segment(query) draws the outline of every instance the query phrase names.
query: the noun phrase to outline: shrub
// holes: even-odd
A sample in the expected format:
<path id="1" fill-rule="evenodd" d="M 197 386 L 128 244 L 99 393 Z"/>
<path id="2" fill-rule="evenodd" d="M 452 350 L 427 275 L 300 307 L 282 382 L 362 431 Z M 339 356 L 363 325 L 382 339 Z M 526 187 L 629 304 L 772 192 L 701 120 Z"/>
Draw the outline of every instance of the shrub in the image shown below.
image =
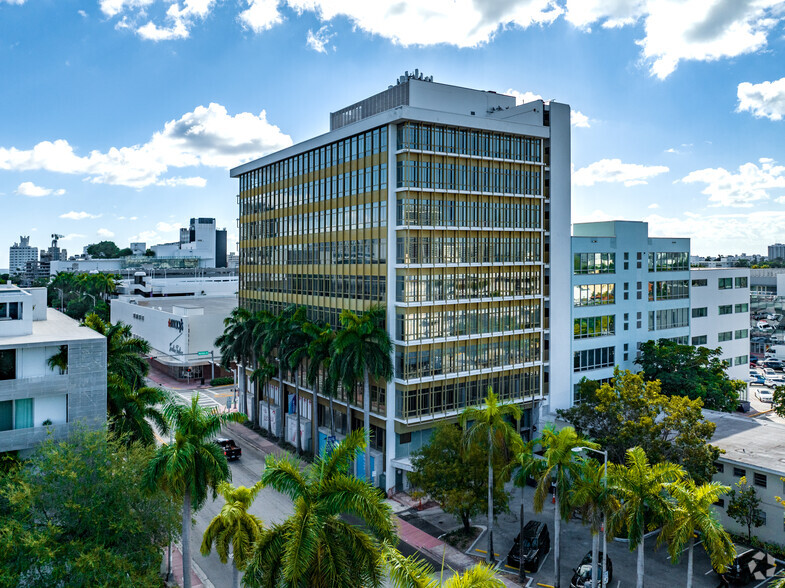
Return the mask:
<path id="1" fill-rule="evenodd" d="M 230 385 L 235 383 L 233 377 L 219 377 L 217 378 L 213 378 L 210 382 L 210 386 L 217 386 Z"/>

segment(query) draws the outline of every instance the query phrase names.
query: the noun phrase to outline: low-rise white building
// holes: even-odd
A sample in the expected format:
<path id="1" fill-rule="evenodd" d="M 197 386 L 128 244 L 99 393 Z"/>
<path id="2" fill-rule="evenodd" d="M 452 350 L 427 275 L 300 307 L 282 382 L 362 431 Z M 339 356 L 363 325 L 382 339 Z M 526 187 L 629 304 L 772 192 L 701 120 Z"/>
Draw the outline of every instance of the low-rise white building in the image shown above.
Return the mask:
<path id="1" fill-rule="evenodd" d="M 13 450 L 28 451 L 51 434 L 58 438 L 65 437 L 74 424 L 81 423 L 89 428 L 97 428 L 105 424 L 107 407 L 106 388 L 106 341 L 103 336 L 55 310 L 46 308 L 46 288 L 23 289 L 8 285 L 0 285 L 0 452 Z M 54 355 L 61 358 L 61 367 L 51 367 L 48 362 Z"/>
<path id="2" fill-rule="evenodd" d="M 153 349 L 153 363 L 177 379 L 208 379 L 225 374 L 218 365 L 222 357 L 213 342 L 222 334 L 224 328 L 223 321 L 237 305 L 237 296 L 210 296 L 148 299 L 137 296 L 122 296 L 111 301 L 111 323 L 121 322 L 130 325 L 134 334 L 147 340 Z"/>
<path id="3" fill-rule="evenodd" d="M 218 270 L 202 270 L 216 272 L 215 274 L 201 275 L 186 275 L 182 273 L 176 273 L 167 277 L 165 272 L 157 277 L 147 274 L 143 271 L 135 272 L 133 278 L 119 280 L 117 284 L 117 293 L 123 295 L 137 295 L 145 297 L 192 296 L 237 296 L 239 284 L 239 277 L 236 271 Z"/>
<path id="4" fill-rule="evenodd" d="M 776 496 L 785 496 L 785 483 L 782 479 L 785 475 L 785 425 L 769 420 L 707 410 L 703 415 L 717 425 L 711 444 L 723 450 L 716 464 L 718 470 L 712 479 L 732 488 L 744 477 L 760 499 L 764 525 L 753 530 L 753 534 L 763 541 L 781 544 L 785 543 L 783 531 L 783 506 L 777 502 Z M 715 507 L 722 525 L 728 530 L 741 535 L 746 535 L 746 529 L 727 515 L 729 496 L 724 496 Z"/>
<path id="5" fill-rule="evenodd" d="M 690 341 L 691 345 L 722 349 L 721 358 L 729 363 L 729 367 L 726 371 L 730 378 L 747 381 L 749 376 L 750 330 L 750 314 L 749 310 L 750 296 L 749 280 L 750 272 L 749 268 L 697 268 L 690 271 L 691 284 L 690 303 L 691 312 Z"/>
<path id="6" fill-rule="evenodd" d="M 573 292 L 571 345 L 573 361 L 570 392 L 551 391 L 551 409 L 566 408 L 574 403 L 579 381 L 584 377 L 602 382 L 611 379 L 615 365 L 636 372 L 639 368 L 634 364 L 641 344 L 653 339 L 670 339 L 684 344 L 688 343 L 690 334 L 689 267 L 690 240 L 686 238 L 649 238 L 647 222 L 614 221 L 574 224 L 572 246 L 573 265 L 572 280 Z M 552 309 L 551 314 L 562 310 Z"/>

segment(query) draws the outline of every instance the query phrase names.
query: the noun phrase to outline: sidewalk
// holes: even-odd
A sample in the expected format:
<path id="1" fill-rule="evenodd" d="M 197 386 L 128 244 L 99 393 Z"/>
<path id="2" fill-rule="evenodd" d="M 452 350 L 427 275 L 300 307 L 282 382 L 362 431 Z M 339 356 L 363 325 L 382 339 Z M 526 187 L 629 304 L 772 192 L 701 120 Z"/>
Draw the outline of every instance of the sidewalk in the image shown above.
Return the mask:
<path id="1" fill-rule="evenodd" d="M 168 388 L 176 390 L 193 390 L 198 389 L 207 388 L 210 386 L 206 384 L 204 386 L 200 384 L 201 379 L 192 379 L 190 383 L 181 381 L 166 374 L 158 370 L 151 366 L 147 377 L 155 382 L 155 383 Z"/>
<path id="2" fill-rule="evenodd" d="M 181 550 L 179 545 L 172 545 L 172 570 L 174 578 L 174 585 L 179 586 L 183 586 L 183 559 Z M 202 579 L 192 566 L 191 575 L 191 584 L 192 588 L 213 588 L 213 584 L 206 578 Z M 164 577 L 167 571 L 168 561 L 167 562 L 168 553 L 165 548 L 161 572 Z"/>

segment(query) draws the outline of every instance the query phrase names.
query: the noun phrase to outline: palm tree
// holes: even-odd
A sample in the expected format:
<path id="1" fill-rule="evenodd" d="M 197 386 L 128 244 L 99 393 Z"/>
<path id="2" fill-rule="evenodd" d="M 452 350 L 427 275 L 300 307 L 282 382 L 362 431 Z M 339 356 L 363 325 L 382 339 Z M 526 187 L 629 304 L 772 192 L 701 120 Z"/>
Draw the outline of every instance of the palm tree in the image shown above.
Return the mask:
<path id="1" fill-rule="evenodd" d="M 262 350 L 263 343 L 273 317 L 269 312 L 263 310 L 253 313 L 249 318 L 245 326 L 247 332 L 246 337 L 248 342 L 252 373 L 251 380 L 253 383 L 253 419 L 257 426 L 261 426 L 261 421 L 259 414 L 260 391 L 262 384 L 260 379 L 266 375 L 267 370 L 260 370 L 260 362 L 265 361 L 265 356 Z"/>
<path id="2" fill-rule="evenodd" d="M 246 379 L 245 368 L 249 363 L 251 344 L 246 324 L 250 317 L 250 313 L 246 308 L 237 307 L 232 310 L 229 316 L 224 319 L 224 332 L 214 341 L 221 354 L 221 364 L 226 370 L 231 369 L 231 363 L 235 361 L 238 371 L 238 382 L 241 395 L 243 399 L 243 412 L 248 415 L 248 409 L 246 389 Z"/>
<path id="3" fill-rule="evenodd" d="M 282 523 L 264 530 L 248 565 L 243 581 L 249 587 L 306 586 L 318 588 L 380 586 L 384 578 L 383 545 L 397 540 L 390 509 L 381 493 L 362 480 L 347 475 L 349 466 L 358 452 L 364 449 L 363 432 L 358 430 L 352 433 L 329 454 L 317 455 L 313 464 L 302 470 L 299 462 L 294 458 L 268 455 L 262 477 L 262 483 L 289 496 L 294 501 L 294 514 Z M 349 523 L 341 515 L 349 515 L 362 520 L 362 527 Z"/>
<path id="4" fill-rule="evenodd" d="M 95 314 L 91 313 L 85 317 L 85 325 L 106 337 L 107 341 L 107 375 L 114 374 L 120 377 L 133 388 L 141 387 L 150 368 L 145 358 L 150 352 L 150 345 L 146 340 L 133 336 L 130 325 L 119 322 L 112 324 L 104 321 Z"/>
<path id="5" fill-rule="evenodd" d="M 371 306 L 361 317 L 348 310 L 343 310 L 340 316 L 340 321 L 343 327 L 336 335 L 333 347 L 334 358 L 331 365 L 348 391 L 354 391 L 358 382 L 363 382 L 363 402 L 365 439 L 365 470 L 366 480 L 371 484 L 370 443 L 370 379 L 389 381 L 394 373 L 391 357 L 393 346 L 388 333 L 384 327 L 386 312 L 384 306 Z"/>
<path id="6" fill-rule="evenodd" d="M 152 423 L 156 426 L 162 435 L 168 434 L 169 430 L 168 423 L 158 406 L 170 400 L 169 396 L 163 389 L 151 387 L 142 387 L 134 389 L 130 384 L 115 374 L 109 374 L 107 385 L 107 406 L 109 430 L 118 434 L 118 438 L 123 439 L 128 443 L 139 442 L 147 446 L 152 446 L 155 442 L 155 438 Z"/>
<path id="7" fill-rule="evenodd" d="M 251 374 L 251 380 L 257 383 L 257 386 L 266 388 L 270 381 L 275 375 L 277 370 L 273 364 L 269 362 L 265 357 L 258 361 L 258 367 Z M 259 425 L 267 430 L 268 434 L 273 434 L 272 427 L 271 396 L 267 388 L 266 396 L 268 411 L 268 420 L 266 425 L 263 423 Z"/>
<path id="8" fill-rule="evenodd" d="M 168 403 L 163 410 L 163 415 L 174 431 L 174 443 L 164 444 L 157 449 L 144 473 L 144 484 L 150 489 L 160 488 L 176 499 L 183 499 L 182 530 L 182 539 L 184 570 L 184 588 L 190 588 L 191 550 L 190 540 L 191 510 L 198 511 L 206 500 L 210 488 L 214 499 L 217 495 L 216 489 L 220 483 L 230 480 L 231 474 L 222 450 L 212 439 L 218 434 L 222 426 L 229 422 L 240 422 L 246 418 L 243 413 L 213 413 L 198 405 L 198 394 L 193 397 L 190 406 Z"/>
<path id="9" fill-rule="evenodd" d="M 330 369 L 332 357 L 331 348 L 335 337 L 335 333 L 330 325 L 324 321 L 317 323 L 308 323 L 304 326 L 311 338 L 308 348 L 309 361 L 306 376 L 306 380 L 318 400 L 318 393 L 320 374 L 322 381 L 322 394 L 328 398 L 330 415 L 330 435 L 335 437 L 333 400 L 336 390 L 336 380 Z M 318 422 L 314 429 L 318 433 Z"/>
<path id="10" fill-rule="evenodd" d="M 444 583 L 441 579 L 432 579 L 433 568 L 416 554 L 405 558 L 398 550 L 388 545 L 383 545 L 382 554 L 389 578 L 394 588 L 503 588 L 506 584 L 496 576 L 494 567 L 481 563 L 479 563 L 465 570 L 462 574 L 456 573 Z"/>
<path id="11" fill-rule="evenodd" d="M 704 547 L 709 555 L 715 569 L 723 569 L 733 562 L 735 555 L 735 548 L 731 539 L 719 522 L 712 506 L 723 495 L 730 491 L 730 487 L 715 482 L 705 483 L 697 486 L 693 480 L 688 478 L 677 483 L 667 484 L 667 490 L 676 501 L 676 510 L 672 519 L 665 528 L 660 537 L 668 540 L 671 559 L 673 563 L 677 563 L 686 545 L 688 551 L 687 580 L 686 587 L 691 588 L 693 577 L 693 555 L 696 531 L 701 533 Z"/>
<path id="12" fill-rule="evenodd" d="M 217 492 L 224 498 L 225 503 L 220 512 L 209 524 L 204 533 L 200 552 L 204 555 L 209 555 L 214 543 L 220 560 L 224 564 L 228 563 L 230 545 L 232 549 L 232 588 L 239 588 L 240 584 L 239 572 L 244 571 L 251 557 L 255 543 L 259 540 L 263 528 L 261 520 L 247 511 L 264 484 L 260 481 L 251 488 L 240 486 L 236 488 L 225 482 L 218 485 Z"/>
<path id="13" fill-rule="evenodd" d="M 638 447 L 627 450 L 626 465 L 609 464 L 609 484 L 620 503 L 619 508 L 611 513 L 610 527 L 617 530 L 626 527 L 630 550 L 638 549 L 637 572 L 637 588 L 643 588 L 644 576 L 644 538 L 647 528 L 652 529 L 659 523 L 668 521 L 673 518 L 674 507 L 665 491 L 666 485 L 683 479 L 687 473 L 680 466 L 667 462 L 651 465 L 643 449 Z"/>
<path id="14" fill-rule="evenodd" d="M 618 503 L 608 487 L 605 469 L 606 466 L 593 459 L 585 459 L 580 465 L 577 475 L 572 481 L 572 503 L 581 513 L 583 523 L 589 525 L 592 535 L 592 580 L 595 587 L 597 586 L 598 574 L 597 566 L 599 559 L 599 534 L 602 530 L 604 539 L 607 538 L 607 527 L 606 523 L 608 513 L 618 508 Z M 603 546 L 603 554 L 607 557 L 607 546 Z M 603 574 L 605 574 L 605 566 L 603 565 Z"/>
<path id="15" fill-rule="evenodd" d="M 68 345 L 60 345 L 58 351 L 58 352 L 47 359 L 47 365 L 53 371 L 56 367 L 59 371 L 60 375 L 67 373 L 68 367 Z"/>
<path id="16" fill-rule="evenodd" d="M 530 477 L 535 479 L 539 479 L 544 461 L 540 458 L 534 455 L 533 450 L 537 440 L 523 443 L 515 454 L 512 460 L 506 469 L 507 471 L 514 470 L 513 481 L 514 485 L 521 489 L 521 498 L 519 519 L 520 527 L 520 537 L 523 537 L 525 523 L 524 500 L 524 490 Z M 519 555 L 519 579 L 522 584 L 525 579 L 525 567 L 523 563 L 524 548 L 523 541 L 519 541 L 520 550 Z"/>
<path id="17" fill-rule="evenodd" d="M 300 396 L 300 368 L 302 364 L 308 357 L 308 349 L 311 339 L 308 333 L 304 328 L 307 323 L 306 310 L 304 306 L 298 306 L 290 316 L 285 335 L 279 347 L 279 358 L 292 374 L 295 386 L 295 410 L 297 423 L 296 444 L 297 455 L 302 455 L 302 440 L 300 430 L 301 423 Z M 316 406 L 314 402 L 314 411 Z"/>
<path id="18" fill-rule="evenodd" d="M 280 360 L 280 348 L 286 338 L 291 323 L 291 319 L 297 309 L 296 305 L 288 305 L 279 315 L 270 315 L 263 332 L 259 330 L 258 344 L 262 355 L 277 363 L 280 402 L 282 414 L 278 424 L 278 429 L 274 434 L 279 438 L 283 438 L 284 414 L 284 408 L 286 404 L 286 391 L 283 378 L 287 366 Z M 279 357 L 274 359 L 277 350 Z"/>
<path id="19" fill-rule="evenodd" d="M 488 563 L 494 562 L 493 534 L 493 485 L 494 481 L 493 466 L 493 458 L 494 448 L 501 450 L 508 448 L 520 449 L 521 438 L 506 419 L 510 418 L 517 421 L 521 416 L 521 410 L 517 405 L 500 403 L 490 386 L 483 406 L 467 407 L 458 419 L 464 428 L 468 422 L 472 422 L 470 428 L 465 431 L 465 442 L 470 443 L 485 443 L 487 438 L 488 450 L 488 548 L 486 559 Z"/>
<path id="20" fill-rule="evenodd" d="M 554 565 L 555 587 L 560 588 L 560 536 L 561 520 L 568 521 L 571 517 L 573 508 L 570 500 L 571 482 L 577 475 L 579 470 L 576 455 L 572 450 L 580 447 L 599 448 L 597 444 L 586 440 L 579 436 L 573 427 L 565 427 L 557 432 L 551 425 L 544 429 L 539 441 L 544 450 L 543 456 L 544 460 L 534 495 L 534 508 L 535 512 L 541 512 L 551 487 L 555 483 L 554 498 L 555 503 L 554 512 Z"/>

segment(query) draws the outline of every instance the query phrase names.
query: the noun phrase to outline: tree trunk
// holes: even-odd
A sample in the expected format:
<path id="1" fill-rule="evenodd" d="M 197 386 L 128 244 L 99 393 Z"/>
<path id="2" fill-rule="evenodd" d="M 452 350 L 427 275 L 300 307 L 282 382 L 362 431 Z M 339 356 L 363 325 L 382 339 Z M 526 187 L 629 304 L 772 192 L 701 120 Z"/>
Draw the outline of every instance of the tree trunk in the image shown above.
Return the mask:
<path id="1" fill-rule="evenodd" d="M 523 541 L 525 521 L 524 514 L 524 502 L 525 496 L 524 485 L 521 489 L 520 518 L 519 547 L 519 579 L 522 584 L 526 581 L 526 574 L 524 562 L 524 550 Z"/>
<path id="2" fill-rule="evenodd" d="M 253 394 L 252 421 L 259 427 L 261 427 L 261 420 L 259 414 L 259 391 L 258 380 L 255 376 L 252 382 L 253 390 Z M 253 362 L 253 369 L 255 373 L 258 368 L 258 361 L 256 356 L 254 353 Z"/>
<path id="3" fill-rule="evenodd" d="M 244 414 L 248 415 L 248 410 L 246 388 L 246 373 L 244 364 L 238 364 L 238 383 L 243 403 L 243 408 Z"/>
<path id="4" fill-rule="evenodd" d="M 316 457 L 319 453 L 318 410 L 318 395 L 317 390 L 318 386 L 313 386 L 312 391 L 312 412 L 311 416 L 312 430 L 312 454 Z"/>
<path id="5" fill-rule="evenodd" d="M 486 558 L 486 560 L 489 564 L 494 562 L 495 558 L 493 542 L 493 480 L 492 457 L 493 446 L 492 441 L 492 429 L 489 425 L 488 432 L 488 441 L 489 445 L 488 450 L 488 548 Z"/>
<path id="6" fill-rule="evenodd" d="M 691 534 L 689 541 L 688 548 L 687 572 L 688 576 L 687 581 L 686 588 L 692 588 L 693 580 L 693 566 L 694 538 L 694 534 Z"/>
<path id="7" fill-rule="evenodd" d="M 637 579 L 636 588 L 643 588 L 644 584 L 644 534 L 642 533 L 639 545 L 638 544 L 637 565 Z"/>
<path id="8" fill-rule="evenodd" d="M 284 372 L 280 365 L 280 360 L 279 363 L 278 375 L 279 387 L 280 409 L 279 407 L 280 414 L 276 424 L 276 437 L 279 439 L 284 439 L 284 432 L 283 428 L 285 424 L 285 405 L 286 401 L 285 386 L 283 378 L 284 376 Z"/>
<path id="9" fill-rule="evenodd" d="M 240 574 L 236 564 L 233 560 L 232 567 L 232 588 L 240 588 Z"/>
<path id="10" fill-rule="evenodd" d="M 555 488 L 554 491 L 554 571 L 554 588 L 560 588 L 560 533 L 561 527 L 560 504 L 559 495 Z M 557 470 L 557 480 L 559 476 L 558 469 Z"/>
<path id="11" fill-rule="evenodd" d="M 463 523 L 463 528 L 466 533 L 469 533 L 471 529 L 471 523 L 469 515 L 464 511 L 462 511 L 460 515 L 462 523 Z"/>
<path id="12" fill-rule="evenodd" d="M 363 395 L 363 423 L 365 431 L 365 443 L 366 445 L 364 458 L 365 464 L 366 483 L 373 484 L 371 468 L 370 443 L 370 386 L 368 369 L 364 368 Z"/>
<path id="13" fill-rule="evenodd" d="M 592 576 L 591 574 L 593 588 L 598 588 L 600 579 L 598 575 L 599 544 L 599 533 L 593 533 L 592 536 Z M 603 572 L 604 574 L 604 567 Z"/>
<path id="14" fill-rule="evenodd" d="M 603 572 L 601 586 L 605 588 L 606 584 L 607 556 L 607 513 L 603 511 L 603 545 L 602 550 L 603 554 L 602 565 Z"/>
<path id="15" fill-rule="evenodd" d="M 190 490 L 186 487 L 183 500 L 182 529 L 182 550 L 183 588 L 191 588 L 191 546 L 190 542 L 191 536 L 191 505 Z"/>
<path id="16" fill-rule="evenodd" d="M 266 429 L 269 435 L 274 435 L 272 428 L 272 409 L 270 384 L 269 378 L 265 386 L 266 390 L 266 395 L 268 410 L 268 415 L 267 425 Z"/>
<path id="17" fill-rule="evenodd" d="M 332 437 L 335 437 L 335 423 L 334 414 L 333 397 L 329 395 L 329 400 L 330 422 L 330 432 Z"/>
<path id="18" fill-rule="evenodd" d="M 295 398 L 296 428 L 296 448 L 298 456 L 302 455 L 301 423 L 300 399 L 299 376 L 299 370 L 296 366 L 294 370 Z"/>

